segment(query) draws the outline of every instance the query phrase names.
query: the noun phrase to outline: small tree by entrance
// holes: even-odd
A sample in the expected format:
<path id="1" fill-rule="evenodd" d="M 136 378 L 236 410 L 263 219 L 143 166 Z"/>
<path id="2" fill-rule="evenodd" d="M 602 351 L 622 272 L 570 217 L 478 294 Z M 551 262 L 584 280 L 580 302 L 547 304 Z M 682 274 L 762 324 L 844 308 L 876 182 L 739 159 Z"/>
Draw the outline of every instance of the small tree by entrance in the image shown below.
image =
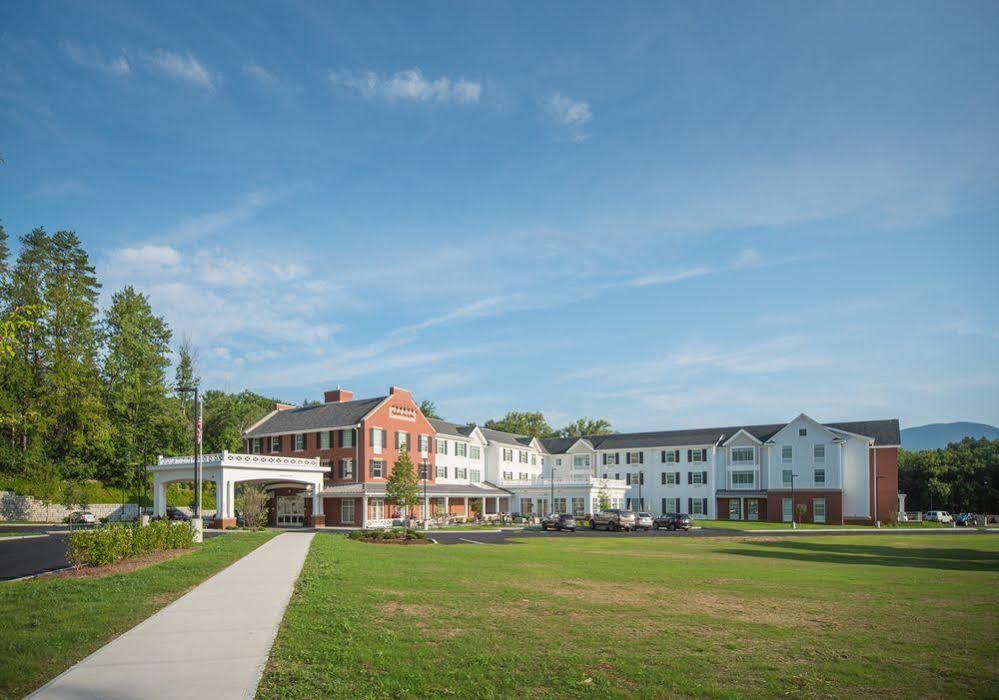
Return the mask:
<path id="1" fill-rule="evenodd" d="M 807 507 L 804 503 L 799 503 L 795 505 L 795 511 L 797 518 L 797 522 L 803 522 L 804 517 L 807 513 Z"/>
<path id="2" fill-rule="evenodd" d="M 403 509 L 407 526 L 409 525 L 409 516 L 410 508 L 418 503 L 418 480 L 415 468 L 410 458 L 407 450 L 402 450 L 399 457 L 394 464 L 386 484 L 386 494 L 387 498 L 394 501 L 398 508 Z"/>
<path id="3" fill-rule="evenodd" d="M 243 487 L 242 492 L 236 497 L 236 502 L 244 521 L 245 527 L 256 528 L 262 527 L 266 524 L 268 495 L 262 487 L 248 485 Z"/>
<path id="4" fill-rule="evenodd" d="M 610 508 L 610 499 L 605 485 L 601 485 L 600 489 L 597 496 L 598 505 L 598 509 L 602 511 Z"/>

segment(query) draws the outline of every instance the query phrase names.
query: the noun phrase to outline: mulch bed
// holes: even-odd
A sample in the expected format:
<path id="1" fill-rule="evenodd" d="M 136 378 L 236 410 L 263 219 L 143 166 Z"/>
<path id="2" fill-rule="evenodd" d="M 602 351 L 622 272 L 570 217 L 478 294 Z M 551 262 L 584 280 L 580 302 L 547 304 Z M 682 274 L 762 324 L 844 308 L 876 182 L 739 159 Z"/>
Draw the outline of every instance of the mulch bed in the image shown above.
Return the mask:
<path id="1" fill-rule="evenodd" d="M 403 545 L 427 545 L 434 543 L 427 539 L 399 539 L 395 540 L 375 539 L 361 538 L 359 541 L 372 544 Z"/>
<path id="2" fill-rule="evenodd" d="M 84 567 L 76 569 L 69 569 L 48 575 L 43 578 L 101 578 L 114 575 L 132 572 L 149 566 L 174 559 L 194 551 L 193 547 L 186 549 L 160 550 L 145 553 L 136 557 L 114 563 L 106 566 L 94 567 Z"/>

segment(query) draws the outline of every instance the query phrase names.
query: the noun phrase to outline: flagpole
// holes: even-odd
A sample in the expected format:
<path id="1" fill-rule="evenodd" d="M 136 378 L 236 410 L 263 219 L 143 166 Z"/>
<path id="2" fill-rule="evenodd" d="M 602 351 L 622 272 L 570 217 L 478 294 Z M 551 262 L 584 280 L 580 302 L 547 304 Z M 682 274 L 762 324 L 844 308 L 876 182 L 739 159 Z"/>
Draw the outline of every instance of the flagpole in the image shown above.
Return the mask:
<path id="1" fill-rule="evenodd" d="M 193 525 L 196 543 L 202 541 L 203 520 L 202 515 L 202 451 L 203 417 L 202 403 L 199 388 L 195 386 L 195 411 L 196 415 L 195 442 L 195 516 Z"/>

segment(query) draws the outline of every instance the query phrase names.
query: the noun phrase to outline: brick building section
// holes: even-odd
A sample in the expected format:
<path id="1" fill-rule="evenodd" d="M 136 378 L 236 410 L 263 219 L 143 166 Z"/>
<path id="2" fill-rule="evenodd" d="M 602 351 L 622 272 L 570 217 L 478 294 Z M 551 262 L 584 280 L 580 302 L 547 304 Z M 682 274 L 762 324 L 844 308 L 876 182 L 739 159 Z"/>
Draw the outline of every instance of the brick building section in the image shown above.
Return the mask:
<path id="1" fill-rule="evenodd" d="M 825 499 L 826 509 L 825 524 L 843 524 L 842 493 L 838 491 L 820 490 L 803 490 L 795 489 L 793 495 L 792 512 L 794 519 L 800 522 L 814 522 L 813 503 L 814 499 Z M 783 499 L 792 497 L 791 490 L 772 490 L 767 492 L 767 501 L 766 506 L 769 522 L 783 522 Z M 806 511 L 803 517 L 799 517 L 794 509 L 799 505 L 806 505 Z"/>
<path id="2" fill-rule="evenodd" d="M 874 492 L 876 489 L 877 499 L 876 519 L 883 523 L 890 522 L 893 514 L 897 514 L 898 506 L 898 448 L 894 447 L 870 448 L 870 463 L 872 490 L 871 501 L 875 500 Z M 877 488 L 872 487 L 875 482 L 875 471 Z"/>

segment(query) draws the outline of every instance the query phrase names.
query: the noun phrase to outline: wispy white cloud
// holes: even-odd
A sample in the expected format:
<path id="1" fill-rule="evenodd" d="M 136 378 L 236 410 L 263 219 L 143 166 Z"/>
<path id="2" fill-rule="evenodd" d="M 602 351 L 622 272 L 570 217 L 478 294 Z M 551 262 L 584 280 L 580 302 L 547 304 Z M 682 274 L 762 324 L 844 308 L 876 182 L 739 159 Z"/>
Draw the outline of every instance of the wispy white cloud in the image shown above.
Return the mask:
<path id="1" fill-rule="evenodd" d="M 651 273 L 638 276 L 631 280 L 630 284 L 637 287 L 668 284 L 728 271 L 753 268 L 771 264 L 775 261 L 765 259 L 755 248 L 747 248 L 742 250 L 732 262 L 722 265 L 699 265 L 677 270 L 669 270 L 659 273 Z"/>
<path id="2" fill-rule="evenodd" d="M 251 78 L 262 85 L 271 87 L 279 85 L 281 81 L 276 74 L 269 70 L 254 62 L 247 62 L 242 67 L 243 74 Z"/>
<path id="3" fill-rule="evenodd" d="M 367 99 L 379 98 L 389 102 L 404 101 L 468 104 L 478 102 L 482 93 L 482 83 L 461 78 L 454 79 L 447 77 L 427 78 L 419 68 L 412 68 L 389 75 L 379 74 L 373 71 L 331 70 L 328 75 L 330 81 L 333 85 L 356 92 Z"/>
<path id="4" fill-rule="evenodd" d="M 150 244 L 146 244 L 137 246 L 120 248 L 111 252 L 110 259 L 112 265 L 126 267 L 130 269 L 143 268 L 152 268 L 157 270 L 176 267 L 181 261 L 182 257 L 179 251 L 171 246 Z"/>
<path id="5" fill-rule="evenodd" d="M 73 41 L 64 41 L 59 44 L 68 57 L 83 68 L 94 69 L 118 77 L 128 77 L 132 72 L 132 66 L 124 54 L 108 59 L 96 48 L 82 45 Z"/>
<path id="6" fill-rule="evenodd" d="M 229 227 L 252 218 L 258 211 L 283 195 L 284 190 L 276 189 L 256 189 L 239 196 L 233 203 L 215 210 L 202 213 L 185 219 L 164 233 L 164 237 L 170 240 L 190 242 L 218 233 Z"/>
<path id="7" fill-rule="evenodd" d="M 547 116 L 566 129 L 572 142 L 581 142 L 590 137 L 585 129 L 592 119 L 592 113 L 589 103 L 585 101 L 578 101 L 563 95 L 556 91 L 547 96 L 544 100 L 544 110 Z"/>
<path id="8" fill-rule="evenodd" d="M 157 48 L 155 51 L 142 53 L 142 57 L 150 70 L 165 77 L 212 91 L 216 89 L 220 82 L 221 76 L 210 71 L 200 59 L 190 52 L 180 53 Z"/>

